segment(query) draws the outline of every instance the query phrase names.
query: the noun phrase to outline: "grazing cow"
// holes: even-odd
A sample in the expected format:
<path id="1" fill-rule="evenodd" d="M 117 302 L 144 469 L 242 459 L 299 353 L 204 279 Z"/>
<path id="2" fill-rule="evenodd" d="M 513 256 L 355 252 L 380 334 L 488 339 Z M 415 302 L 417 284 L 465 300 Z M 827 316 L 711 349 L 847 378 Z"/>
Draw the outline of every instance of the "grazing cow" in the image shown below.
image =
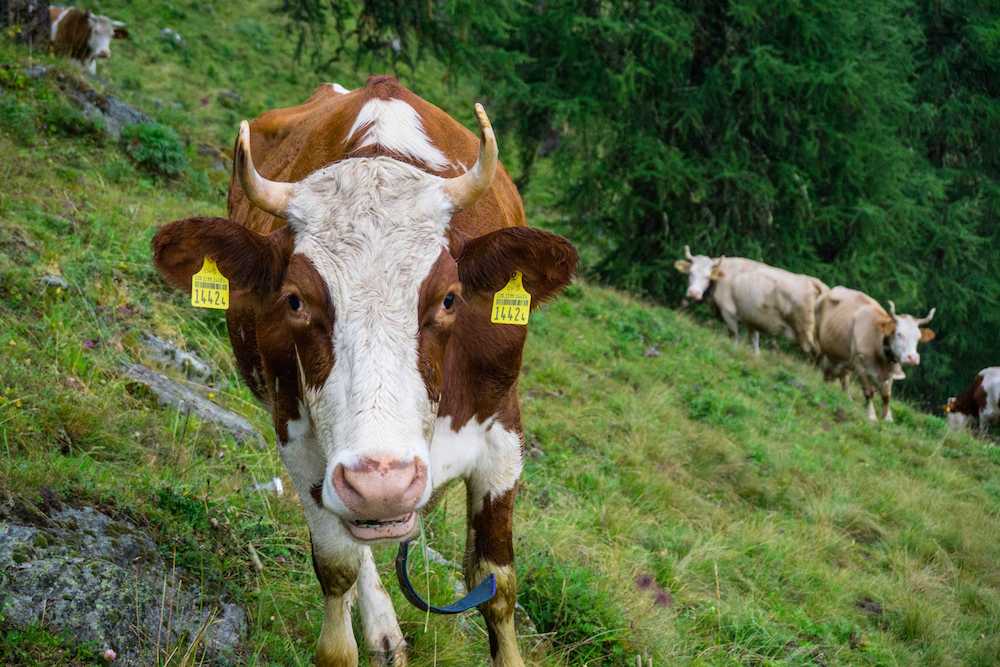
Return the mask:
<path id="1" fill-rule="evenodd" d="M 945 410 L 948 416 L 948 425 L 957 430 L 968 427 L 977 422 L 980 433 L 985 434 L 991 423 L 1000 422 L 1000 367 L 990 367 L 979 372 L 971 385 L 958 396 L 949 398 Z"/>
<path id="2" fill-rule="evenodd" d="M 744 325 L 750 333 L 754 352 L 759 355 L 759 336 L 762 331 L 770 335 L 782 335 L 797 342 L 806 354 L 814 357 L 818 351 L 814 338 L 815 303 L 829 288 L 816 278 L 779 269 L 757 261 L 741 258 L 693 256 L 689 247 L 685 246 L 686 259 L 675 262 L 675 269 L 689 276 L 687 297 L 699 302 L 709 293 L 734 338 L 739 338 L 739 325 Z"/>
<path id="3" fill-rule="evenodd" d="M 514 629 L 515 573 L 513 566 L 512 511 L 522 463 L 522 430 L 517 385 L 527 327 L 491 323 L 494 295 L 520 275 L 533 307 L 555 295 L 572 277 L 578 256 L 563 237 L 526 227 L 521 199 L 509 176 L 498 164 L 496 138 L 483 108 L 475 107 L 483 140 L 390 77 L 382 76 L 353 91 L 325 84 L 300 106 L 270 111 L 241 126 L 235 149 L 227 218 L 192 218 L 164 225 L 152 241 L 156 266 L 169 283 L 186 290 L 207 256 L 213 259 L 234 290 L 226 320 L 240 373 L 253 392 L 271 408 L 281 456 L 301 498 L 311 537 L 314 567 L 325 597 L 325 614 L 317 652 L 317 665 L 357 665 L 357 650 L 351 625 L 351 603 L 357 596 L 366 644 L 379 664 L 405 664 L 405 643 L 389 598 L 380 583 L 370 545 L 409 539 L 417 529 L 417 512 L 451 480 L 465 480 L 469 530 L 464 574 L 470 589 L 491 574 L 496 576 L 497 596 L 482 606 L 494 665 L 522 665 Z"/>
<path id="4" fill-rule="evenodd" d="M 51 42 L 56 53 L 71 58 L 92 75 L 96 75 L 96 60 L 110 58 L 110 43 L 113 38 L 127 38 L 128 34 L 124 23 L 74 7 L 64 7 L 52 6 L 49 10 L 51 25 Z"/>
<path id="5" fill-rule="evenodd" d="M 839 286 L 829 291 L 820 301 L 817 307 L 817 338 L 827 380 L 840 379 L 842 387 L 847 391 L 848 374 L 853 371 L 863 388 L 869 420 L 877 421 L 873 398 L 877 387 L 883 402 L 882 420 L 893 421 L 890 406 L 893 380 L 905 378 L 900 365 L 919 365 L 918 343 L 932 341 L 936 334 L 930 329 L 921 327 L 933 319 L 936 309 L 932 308 L 929 314 L 923 318 L 896 314 L 894 302 L 889 301 L 890 312 L 886 312 L 877 301 L 862 292 Z"/>

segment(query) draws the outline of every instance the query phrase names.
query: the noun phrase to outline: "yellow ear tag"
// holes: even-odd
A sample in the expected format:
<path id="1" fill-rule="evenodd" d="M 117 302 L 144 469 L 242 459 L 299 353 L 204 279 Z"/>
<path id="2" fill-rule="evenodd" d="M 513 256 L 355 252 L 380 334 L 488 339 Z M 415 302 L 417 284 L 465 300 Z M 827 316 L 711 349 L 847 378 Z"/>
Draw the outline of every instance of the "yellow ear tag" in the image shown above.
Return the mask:
<path id="1" fill-rule="evenodd" d="M 491 317 L 491 323 L 498 324 L 508 324 L 526 326 L 528 322 L 530 311 L 531 296 L 524 288 L 522 284 L 522 273 L 517 271 L 505 286 L 494 295 Z"/>
<path id="2" fill-rule="evenodd" d="M 192 276 L 191 304 L 196 307 L 227 310 L 229 306 L 229 281 L 220 272 L 215 262 L 211 258 L 205 257 L 201 270 Z"/>

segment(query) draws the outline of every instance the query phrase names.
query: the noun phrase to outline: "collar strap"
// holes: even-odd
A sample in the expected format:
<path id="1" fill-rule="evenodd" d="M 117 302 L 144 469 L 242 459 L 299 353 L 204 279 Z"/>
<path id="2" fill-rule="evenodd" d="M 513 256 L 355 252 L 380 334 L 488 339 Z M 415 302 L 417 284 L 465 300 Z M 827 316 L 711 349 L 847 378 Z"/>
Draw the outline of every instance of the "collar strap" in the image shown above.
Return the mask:
<path id="1" fill-rule="evenodd" d="M 443 607 L 439 607 L 431 605 L 420 597 L 410 582 L 407 567 L 408 551 L 410 540 L 401 542 L 395 560 L 395 569 L 404 597 L 414 606 L 422 611 L 445 615 L 461 613 L 484 604 L 494 598 L 496 594 L 496 579 L 494 574 L 490 574 L 464 597 L 453 603 Z"/>

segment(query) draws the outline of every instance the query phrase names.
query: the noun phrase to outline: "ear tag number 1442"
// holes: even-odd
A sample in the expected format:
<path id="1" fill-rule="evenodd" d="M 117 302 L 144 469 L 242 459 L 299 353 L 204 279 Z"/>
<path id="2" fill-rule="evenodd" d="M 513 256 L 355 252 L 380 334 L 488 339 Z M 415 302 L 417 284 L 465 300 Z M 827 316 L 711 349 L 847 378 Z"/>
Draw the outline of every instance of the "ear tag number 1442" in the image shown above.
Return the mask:
<path id="1" fill-rule="evenodd" d="M 524 288 L 522 284 L 522 273 L 518 270 L 505 286 L 494 295 L 491 317 L 491 323 L 498 324 L 508 324 L 526 326 L 528 322 L 530 311 L 531 296 Z"/>
<path id="2" fill-rule="evenodd" d="M 192 276 L 191 304 L 196 307 L 227 310 L 229 306 L 229 280 L 221 274 L 215 262 L 211 258 L 205 257 L 202 268 Z"/>

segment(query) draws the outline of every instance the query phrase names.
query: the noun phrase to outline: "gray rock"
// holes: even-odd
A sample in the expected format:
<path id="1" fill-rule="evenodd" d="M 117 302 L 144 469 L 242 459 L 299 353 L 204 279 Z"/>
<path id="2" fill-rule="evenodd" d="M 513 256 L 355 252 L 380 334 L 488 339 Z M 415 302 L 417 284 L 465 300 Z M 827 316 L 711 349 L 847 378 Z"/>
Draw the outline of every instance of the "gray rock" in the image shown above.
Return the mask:
<path id="1" fill-rule="evenodd" d="M 161 37 L 179 46 L 183 44 L 184 40 L 180 34 L 172 28 L 167 27 L 160 30 Z"/>
<path id="2" fill-rule="evenodd" d="M 200 590 L 165 563 L 153 541 L 134 524 L 110 517 L 94 508 L 64 508 L 51 513 L 45 526 L 32 526 L 12 520 L 0 520 L 0 607 L 7 622 L 18 628 L 37 623 L 117 653 L 116 665 L 154 665 L 176 646 L 182 655 L 204 626 L 205 634 L 199 649 L 207 664 L 234 664 L 239 662 L 240 642 L 247 629 L 243 608 Z"/>
<path id="3" fill-rule="evenodd" d="M 212 370 L 210 366 L 193 353 L 185 351 L 175 344 L 152 334 L 143 334 L 143 342 L 153 360 L 162 365 L 175 368 L 183 373 L 189 378 L 194 378 L 203 382 L 207 381 L 212 375 Z"/>
<path id="4" fill-rule="evenodd" d="M 183 411 L 190 411 L 203 420 L 217 424 L 230 432 L 237 440 L 254 445 L 261 449 L 266 448 L 266 442 L 261 434 L 243 417 L 217 405 L 207 398 L 188 387 L 140 364 L 126 364 L 123 369 L 125 375 L 146 386 L 159 398 L 160 402 Z"/>
<path id="5" fill-rule="evenodd" d="M 41 283 L 47 287 L 55 287 L 65 289 L 69 289 L 69 283 L 61 276 L 50 274 L 45 274 L 40 280 Z"/>
<path id="6" fill-rule="evenodd" d="M 124 128 L 130 125 L 148 123 L 153 123 L 152 118 L 113 95 L 104 95 L 89 87 L 85 82 L 73 79 L 65 78 L 60 81 L 62 89 L 68 100 L 75 104 L 85 116 L 100 123 L 104 128 L 106 133 L 115 140 L 119 139 Z"/>

